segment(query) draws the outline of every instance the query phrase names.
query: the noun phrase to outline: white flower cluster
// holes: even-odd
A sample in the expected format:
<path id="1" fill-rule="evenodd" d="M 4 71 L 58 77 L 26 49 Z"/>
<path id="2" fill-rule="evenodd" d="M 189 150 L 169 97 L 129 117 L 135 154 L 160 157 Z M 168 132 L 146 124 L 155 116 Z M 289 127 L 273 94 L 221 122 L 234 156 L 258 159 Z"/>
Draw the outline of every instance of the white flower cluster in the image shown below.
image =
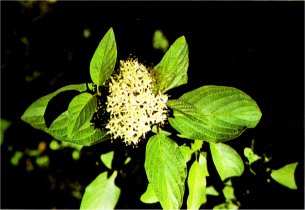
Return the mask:
<path id="1" fill-rule="evenodd" d="M 130 145 L 132 142 L 135 146 L 143 136 L 145 139 L 145 134 L 150 131 L 153 124 L 164 124 L 164 122 L 167 118 L 167 108 L 166 103 L 168 99 L 168 96 L 160 92 L 154 95 L 153 91 L 155 83 L 152 75 L 144 65 L 135 60 L 131 59 L 126 61 L 120 61 L 120 65 L 119 74 L 112 77 L 109 86 L 109 96 L 107 96 L 107 106 L 106 111 L 110 113 L 110 119 L 106 127 L 109 133 L 114 139 L 119 137 L 123 139 L 125 143 Z"/>

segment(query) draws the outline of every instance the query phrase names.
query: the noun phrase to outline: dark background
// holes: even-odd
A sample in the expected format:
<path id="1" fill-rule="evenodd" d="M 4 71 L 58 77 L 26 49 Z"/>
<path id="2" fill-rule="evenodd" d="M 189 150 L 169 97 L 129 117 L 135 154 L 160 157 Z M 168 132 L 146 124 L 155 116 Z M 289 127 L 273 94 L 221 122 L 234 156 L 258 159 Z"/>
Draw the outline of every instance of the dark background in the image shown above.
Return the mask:
<path id="1" fill-rule="evenodd" d="M 114 161 L 114 167 L 125 169 L 117 179 L 117 184 L 122 190 L 117 208 L 161 208 L 157 205 L 145 205 L 138 200 L 146 188 L 147 180 L 144 169 L 145 142 L 141 143 L 137 149 L 127 148 L 120 142 L 107 142 L 84 148 L 78 161 L 71 159 L 72 148 L 67 148 L 57 151 L 47 148 L 42 152 L 50 157 L 50 164 L 46 169 L 36 166 L 31 172 L 25 169 L 31 157 L 23 157 L 17 167 L 9 163 L 15 151 L 24 151 L 28 148 L 35 149 L 41 141 L 50 144 L 52 137 L 23 123 L 20 118 L 28 106 L 37 99 L 65 85 L 90 82 L 89 65 L 92 56 L 100 40 L 111 26 L 114 30 L 118 51 L 118 60 L 125 59 L 131 54 L 138 57 L 140 61 L 148 65 L 156 64 L 161 60 L 163 53 L 152 48 L 152 41 L 154 30 L 161 29 L 171 44 L 183 34 L 188 42 L 190 63 L 188 72 L 189 83 L 169 92 L 174 99 L 183 93 L 204 85 L 221 85 L 237 87 L 248 94 L 258 103 L 263 115 L 261 121 L 255 129 L 249 129 L 240 138 L 227 142 L 243 156 L 243 148 L 250 145 L 254 138 L 254 149 L 257 154 L 272 158 L 267 167 L 276 169 L 293 162 L 299 161 L 296 173 L 298 190 L 290 190 L 272 181 L 267 183 L 266 174 L 253 176 L 246 165 L 244 175 L 233 182 L 237 199 L 241 204 L 241 208 L 304 208 L 304 2 L 54 2 L 34 2 L 31 6 L 17 2 L 1 2 L 1 117 L 13 122 L 6 132 L 1 149 L 1 208 L 79 208 L 80 202 L 71 192 L 78 190 L 83 192 L 85 187 L 100 173 L 106 168 L 99 161 L 100 154 L 114 148 L 118 156 Z M 220 192 L 223 186 L 211 161 L 209 182 Z M 205 207 L 209 209 L 225 200 L 220 196 L 216 198 L 210 196 Z M 132 157 L 132 163 L 123 167 L 121 157 L 126 157 L 126 154 Z M 85 28 L 90 29 L 91 35 L 88 39 L 82 35 Z M 38 74 L 31 79 L 26 79 L 36 74 Z"/>

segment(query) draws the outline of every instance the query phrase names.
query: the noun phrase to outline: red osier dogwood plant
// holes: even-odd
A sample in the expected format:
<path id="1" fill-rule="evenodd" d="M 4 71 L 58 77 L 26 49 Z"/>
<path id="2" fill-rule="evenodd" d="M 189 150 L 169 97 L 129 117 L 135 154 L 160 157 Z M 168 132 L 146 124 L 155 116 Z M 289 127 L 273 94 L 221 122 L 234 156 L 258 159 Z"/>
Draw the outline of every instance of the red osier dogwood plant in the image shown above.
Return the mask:
<path id="1" fill-rule="evenodd" d="M 244 165 L 240 156 L 233 148 L 223 142 L 237 137 L 248 128 L 254 128 L 260 120 L 262 114 L 257 104 L 250 96 L 238 89 L 231 87 L 209 85 L 200 87 L 184 94 L 178 99 L 171 99 L 166 91 L 187 83 L 188 79 L 187 73 L 189 62 L 187 41 L 184 36 L 177 39 L 170 47 L 159 64 L 152 68 L 147 67 L 134 58 L 120 61 L 117 69 L 117 48 L 113 30 L 111 27 L 97 47 L 90 64 L 90 75 L 93 83 L 69 85 L 62 88 L 35 101 L 23 114 L 22 119 L 37 129 L 43 130 L 58 140 L 81 146 L 89 146 L 109 140 L 126 142 L 126 146 L 136 147 L 139 141 L 144 141 L 148 132 L 153 132 L 146 145 L 145 162 L 144 166 L 149 183 L 146 191 L 141 197 L 141 201 L 148 203 L 159 202 L 164 209 L 177 209 L 181 208 L 187 181 L 189 193 L 187 199 L 187 208 L 197 209 L 206 202 L 206 195 L 218 194 L 213 188 L 207 187 L 206 179 L 208 175 L 206 153 L 202 147 L 204 142 L 209 144 L 213 161 L 222 181 L 227 181 L 230 177 L 239 176 L 243 173 Z M 114 209 L 120 195 L 120 188 L 115 185 L 115 180 L 119 172 L 115 170 L 109 178 L 107 172 L 102 173 L 85 189 L 80 208 Z M 76 91 L 80 93 L 72 99 L 67 110 L 62 113 L 48 126 L 45 119 L 45 113 L 51 99 L 65 91 Z M 169 123 L 190 146 L 177 144 L 173 134 L 163 129 L 165 123 Z M 110 170 L 114 153 L 110 151 L 102 156 L 102 160 Z M 191 160 L 192 155 L 196 157 L 190 168 L 186 164 Z M 232 207 L 237 204 L 228 201 L 225 205 Z M 233 189 L 229 183 L 228 188 Z"/>

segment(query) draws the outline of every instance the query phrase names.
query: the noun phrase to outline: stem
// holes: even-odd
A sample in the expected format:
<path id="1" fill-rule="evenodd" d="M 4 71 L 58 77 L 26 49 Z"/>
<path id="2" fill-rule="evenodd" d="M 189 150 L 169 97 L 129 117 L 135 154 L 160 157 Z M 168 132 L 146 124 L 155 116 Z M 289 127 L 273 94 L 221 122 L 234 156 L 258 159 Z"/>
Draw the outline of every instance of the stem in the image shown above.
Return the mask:
<path id="1" fill-rule="evenodd" d="M 100 96 L 101 96 L 101 93 L 99 89 L 99 86 L 97 84 L 97 95 Z"/>

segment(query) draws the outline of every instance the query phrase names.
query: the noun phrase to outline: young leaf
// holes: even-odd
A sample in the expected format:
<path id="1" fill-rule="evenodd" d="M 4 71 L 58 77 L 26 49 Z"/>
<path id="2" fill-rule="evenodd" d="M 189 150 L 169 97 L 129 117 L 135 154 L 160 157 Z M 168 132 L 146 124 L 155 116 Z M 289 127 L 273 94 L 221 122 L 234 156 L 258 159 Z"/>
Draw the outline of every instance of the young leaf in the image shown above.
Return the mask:
<path id="1" fill-rule="evenodd" d="M 101 157 L 100 157 L 102 162 L 104 163 L 107 168 L 112 169 L 112 162 L 114 155 L 114 151 L 111 151 L 107 153 L 101 155 Z"/>
<path id="2" fill-rule="evenodd" d="M 213 186 L 210 186 L 206 188 L 206 195 L 218 196 L 219 194 Z"/>
<path id="3" fill-rule="evenodd" d="M 32 127 L 45 131 L 48 129 L 45 122 L 44 115 L 49 102 L 51 99 L 60 93 L 65 91 L 74 90 L 81 92 L 88 90 L 86 84 L 78 84 L 76 85 L 70 85 L 63 87 L 52 93 L 40 98 L 30 105 L 24 113 L 21 118 L 23 121 L 31 125 Z"/>
<path id="4" fill-rule="evenodd" d="M 227 145 L 222 143 L 214 144 L 210 143 L 210 148 L 212 156 L 213 161 L 222 181 L 230 177 L 236 176 L 240 176 L 243 173 L 244 169 L 244 165 L 242 160 L 238 153 L 231 147 Z"/>
<path id="5" fill-rule="evenodd" d="M 143 203 L 151 204 L 153 203 L 157 203 L 159 201 L 158 198 L 155 193 L 150 183 L 149 182 L 146 190 L 141 196 L 140 199 Z"/>
<path id="6" fill-rule="evenodd" d="M 117 204 L 120 194 L 120 188 L 118 188 L 115 184 L 115 179 L 117 175 L 117 171 L 114 171 L 112 175 L 108 178 L 107 177 L 107 172 L 104 172 L 97 176 L 96 179 L 87 186 L 84 194 L 82 199 L 80 209 L 103 209 L 107 210 L 110 209 L 114 209 L 116 204 Z"/>
<path id="7" fill-rule="evenodd" d="M 288 188 L 296 190 L 297 188 L 296 181 L 295 183 L 294 173 L 297 166 L 298 162 L 294 163 L 288 164 L 281 168 L 276 170 L 272 170 L 271 175 L 272 178 L 277 182 L 283 185 Z"/>
<path id="8" fill-rule="evenodd" d="M 104 84 L 104 83 L 111 75 L 114 69 L 117 57 L 117 50 L 115 38 L 114 33 L 112 28 L 110 28 L 101 41 L 98 46 L 94 54 L 90 63 L 90 75 L 93 82 L 94 83 L 99 86 Z"/>
<path id="9" fill-rule="evenodd" d="M 186 168 L 186 164 L 183 155 L 182 155 L 178 146 L 175 142 L 168 137 L 162 134 L 158 134 L 151 137 L 148 142 L 146 147 L 145 168 L 148 180 L 152 187 L 161 205 L 165 209 L 178 209 L 182 206 L 184 191 L 184 183 L 187 173 Z"/>
<path id="10" fill-rule="evenodd" d="M 206 198 L 206 176 L 208 176 L 207 169 L 207 164 L 205 156 L 202 154 L 200 154 L 199 159 L 199 161 L 195 160 L 191 167 L 189 172 L 188 179 L 189 195 L 187 199 L 187 208 L 190 209 L 199 209 L 202 204 L 206 203 L 207 199 Z"/>
<path id="11" fill-rule="evenodd" d="M 261 159 L 261 157 L 254 153 L 252 149 L 248 147 L 244 148 L 244 155 L 248 160 L 250 165 L 256 161 L 260 159 Z"/>
<path id="12" fill-rule="evenodd" d="M 174 88 L 187 83 L 187 71 L 189 63 L 188 51 L 188 47 L 184 35 L 175 41 L 171 46 L 164 56 L 160 63 L 155 67 L 155 70 L 157 78 L 157 89 L 163 93 L 170 89 Z"/>
<path id="13" fill-rule="evenodd" d="M 235 88 L 220 86 L 204 86 L 182 95 L 178 100 L 169 100 L 166 104 L 174 110 L 174 118 L 169 119 L 170 124 L 178 131 L 180 132 L 182 136 L 190 139 L 203 140 L 213 143 L 223 142 L 238 137 L 247 128 L 254 128 L 258 123 L 261 117 L 261 112 L 255 101 L 249 96 L 243 92 Z"/>
<path id="14" fill-rule="evenodd" d="M 68 109 L 69 120 L 68 129 L 68 137 L 71 137 L 75 135 L 86 123 L 86 122 L 90 121 L 97 107 L 97 98 L 89 93 L 84 93 L 77 95 L 70 103 Z"/>
<path id="15" fill-rule="evenodd" d="M 167 52 L 165 51 L 167 50 L 169 46 L 169 42 L 168 41 L 161 30 L 156 30 L 153 37 L 153 48 L 155 49 L 159 49 L 163 51 L 163 52 Z"/>

